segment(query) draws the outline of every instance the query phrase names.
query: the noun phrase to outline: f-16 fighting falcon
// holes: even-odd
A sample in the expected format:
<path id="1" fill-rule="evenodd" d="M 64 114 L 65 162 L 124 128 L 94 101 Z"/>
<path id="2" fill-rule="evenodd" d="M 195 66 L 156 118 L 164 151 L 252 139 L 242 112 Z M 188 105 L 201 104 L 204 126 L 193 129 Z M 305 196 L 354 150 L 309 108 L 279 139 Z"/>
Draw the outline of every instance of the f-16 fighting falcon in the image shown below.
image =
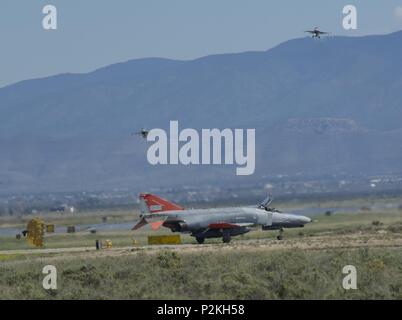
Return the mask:
<path id="1" fill-rule="evenodd" d="M 286 214 L 269 207 L 272 201 L 269 196 L 257 207 L 242 207 L 203 209 L 195 209 L 187 210 L 178 205 L 152 194 L 140 194 L 140 199 L 141 211 L 140 220 L 132 229 L 136 230 L 149 223 L 154 231 L 162 226 L 171 229 L 172 232 L 180 232 L 187 233 L 196 238 L 197 242 L 201 244 L 208 238 L 218 238 L 222 237 L 224 243 L 229 243 L 232 236 L 240 235 L 249 232 L 251 227 L 261 226 L 263 230 L 279 230 L 280 232 L 277 239 L 281 241 L 284 228 L 299 228 L 310 222 L 310 218 L 304 216 L 292 214 Z"/>
<path id="2" fill-rule="evenodd" d="M 148 135 L 149 132 L 150 131 L 143 128 L 141 130 L 132 134 L 133 135 L 138 135 L 142 136 L 142 138 L 146 139 Z"/>
<path id="3" fill-rule="evenodd" d="M 312 34 L 312 38 L 321 38 L 321 35 L 329 35 L 330 33 L 322 31 L 319 30 L 318 27 L 315 27 L 314 30 L 308 30 L 304 32 Z"/>

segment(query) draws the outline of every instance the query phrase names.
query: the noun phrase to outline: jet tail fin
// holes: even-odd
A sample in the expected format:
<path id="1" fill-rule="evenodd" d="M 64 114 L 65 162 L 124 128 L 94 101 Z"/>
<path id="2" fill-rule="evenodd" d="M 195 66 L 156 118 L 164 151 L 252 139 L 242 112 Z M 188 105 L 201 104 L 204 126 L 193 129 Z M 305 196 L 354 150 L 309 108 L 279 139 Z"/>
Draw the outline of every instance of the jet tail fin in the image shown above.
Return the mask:
<path id="1" fill-rule="evenodd" d="M 140 201 L 141 219 L 137 223 L 131 230 L 136 230 L 144 226 L 149 223 L 151 226 L 152 230 L 158 230 L 163 224 L 167 218 L 168 215 L 163 213 L 167 211 L 185 210 L 182 207 L 158 196 L 151 194 L 140 194 Z"/>
<path id="2" fill-rule="evenodd" d="M 141 212 L 144 213 L 157 213 L 167 211 L 185 210 L 184 209 L 184 208 L 178 205 L 160 197 L 153 194 L 140 194 L 140 200 Z"/>

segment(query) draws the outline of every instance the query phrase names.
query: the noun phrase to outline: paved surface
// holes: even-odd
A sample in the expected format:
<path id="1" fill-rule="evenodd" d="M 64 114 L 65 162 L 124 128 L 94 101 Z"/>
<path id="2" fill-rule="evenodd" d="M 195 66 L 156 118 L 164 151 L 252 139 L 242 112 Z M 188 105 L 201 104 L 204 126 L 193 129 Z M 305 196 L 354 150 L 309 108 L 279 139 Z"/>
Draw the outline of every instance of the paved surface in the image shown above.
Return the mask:
<path id="1" fill-rule="evenodd" d="M 202 244 L 162 245 L 122 247 L 117 247 L 109 249 L 96 250 L 95 247 L 82 247 L 41 249 L 15 250 L 6 250 L 0 251 L 0 255 L 40 255 L 55 254 L 60 255 L 88 257 L 107 256 L 116 256 L 134 254 L 139 252 L 156 253 L 162 250 L 167 249 L 179 251 L 184 253 L 216 251 L 247 250 L 251 251 L 262 250 L 266 251 L 296 249 L 305 250 L 350 249 L 365 247 L 376 248 L 386 247 L 391 248 L 393 247 L 398 248 L 402 247 L 402 237 L 398 235 L 382 234 L 378 233 L 374 234 L 368 234 L 361 233 L 349 235 L 324 235 L 311 237 L 295 238 L 279 241 L 270 239 L 252 240 L 238 240 L 228 244 Z"/>

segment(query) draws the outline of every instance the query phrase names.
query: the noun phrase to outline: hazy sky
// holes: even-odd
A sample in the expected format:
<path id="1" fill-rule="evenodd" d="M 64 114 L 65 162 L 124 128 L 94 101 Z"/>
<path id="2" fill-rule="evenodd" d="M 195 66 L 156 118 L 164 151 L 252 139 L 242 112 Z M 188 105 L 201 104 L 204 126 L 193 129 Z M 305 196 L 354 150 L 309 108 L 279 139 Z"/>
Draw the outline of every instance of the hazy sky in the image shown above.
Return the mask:
<path id="1" fill-rule="evenodd" d="M 116 0 L 112 1 L 100 0 L 0 0 L 0 87 L 22 80 L 46 76 L 64 72 L 87 72 L 106 65 L 135 58 L 150 57 L 163 57 L 179 59 L 191 59 L 210 54 L 247 51 L 252 50 L 265 50 L 289 39 L 305 36 L 302 31 L 316 26 L 340 35 L 359 35 L 388 33 L 402 29 L 402 0 L 363 0 L 359 1 L 321 0 L 139 0 Z M 45 31 L 42 27 L 42 8 L 47 4 L 56 5 L 58 12 L 58 31 Z M 342 8 L 348 4 L 354 4 L 358 10 L 358 31 L 345 31 L 342 27 Z"/>

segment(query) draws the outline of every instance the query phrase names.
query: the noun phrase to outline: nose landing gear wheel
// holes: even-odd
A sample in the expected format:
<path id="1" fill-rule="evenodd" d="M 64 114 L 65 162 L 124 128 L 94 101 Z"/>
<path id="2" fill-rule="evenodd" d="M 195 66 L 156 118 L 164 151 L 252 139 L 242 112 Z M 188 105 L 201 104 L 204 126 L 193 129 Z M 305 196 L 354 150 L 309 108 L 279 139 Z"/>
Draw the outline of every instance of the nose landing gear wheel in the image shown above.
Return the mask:
<path id="1" fill-rule="evenodd" d="M 205 238 L 197 237 L 196 238 L 196 239 L 199 244 L 203 244 L 205 240 Z"/>
<path id="2" fill-rule="evenodd" d="M 279 230 L 279 235 L 277 236 L 277 240 L 283 240 L 283 236 L 284 230 L 282 229 Z"/>

